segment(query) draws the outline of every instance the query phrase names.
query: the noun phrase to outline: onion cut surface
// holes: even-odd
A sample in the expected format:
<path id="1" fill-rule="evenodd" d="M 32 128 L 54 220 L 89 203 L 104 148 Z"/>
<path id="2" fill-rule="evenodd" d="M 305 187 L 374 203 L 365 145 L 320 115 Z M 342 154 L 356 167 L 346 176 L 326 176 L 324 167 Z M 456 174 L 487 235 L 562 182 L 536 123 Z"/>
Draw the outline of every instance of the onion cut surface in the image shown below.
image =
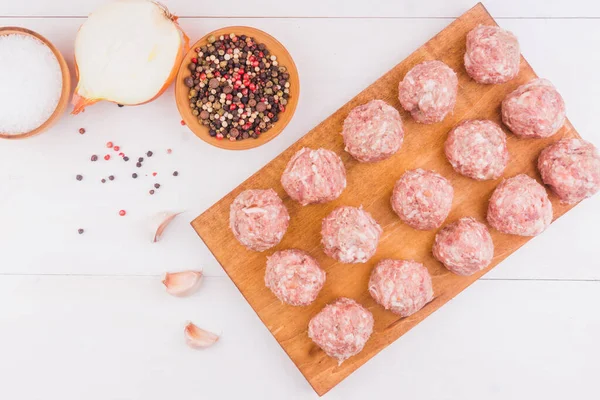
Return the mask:
<path id="1" fill-rule="evenodd" d="M 125 105 L 135 105 L 150 102 L 162 94 L 173 80 L 185 53 L 189 47 L 189 39 L 183 32 L 177 23 L 177 17 L 173 16 L 164 6 L 149 0 L 118 0 L 107 4 L 91 14 L 79 30 L 75 42 L 75 62 L 77 74 L 79 80 L 72 101 L 74 107 L 72 114 L 78 114 L 86 107 L 99 101 L 105 100 Z"/>

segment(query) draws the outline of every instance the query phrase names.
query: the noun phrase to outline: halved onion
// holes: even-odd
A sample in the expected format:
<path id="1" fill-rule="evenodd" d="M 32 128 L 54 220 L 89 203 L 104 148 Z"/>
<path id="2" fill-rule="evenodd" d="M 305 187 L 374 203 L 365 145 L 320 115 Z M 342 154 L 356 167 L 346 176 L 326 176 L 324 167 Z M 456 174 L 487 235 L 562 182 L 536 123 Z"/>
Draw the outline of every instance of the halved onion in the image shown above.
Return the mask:
<path id="1" fill-rule="evenodd" d="M 177 17 L 173 16 L 164 6 L 149 0 L 118 0 L 107 4 L 92 13 L 78 31 L 75 43 L 75 61 L 77 74 L 79 79 L 72 102 L 74 106 L 73 114 L 79 113 L 87 106 L 102 100 L 128 105 L 142 104 L 153 100 L 163 93 L 176 76 L 177 70 L 185 53 L 189 47 L 189 40 L 177 23 Z"/>

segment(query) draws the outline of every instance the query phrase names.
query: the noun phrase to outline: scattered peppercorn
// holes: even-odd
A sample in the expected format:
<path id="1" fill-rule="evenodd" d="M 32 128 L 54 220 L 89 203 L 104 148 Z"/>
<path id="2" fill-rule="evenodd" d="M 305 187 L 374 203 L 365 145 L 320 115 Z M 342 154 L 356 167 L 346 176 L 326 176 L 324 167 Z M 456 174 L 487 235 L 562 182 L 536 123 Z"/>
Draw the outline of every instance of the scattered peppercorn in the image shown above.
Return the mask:
<path id="1" fill-rule="evenodd" d="M 112 181 L 116 178 L 112 175 L 111 175 L 107 178 Z"/>
<path id="2" fill-rule="evenodd" d="M 113 146 L 113 142 L 110 142 L 110 141 L 106 143 L 106 147 L 108 148 L 112 148 Z"/>
<path id="3" fill-rule="evenodd" d="M 106 160 L 109 160 L 110 159 L 110 155 L 108 154 L 104 156 L 105 161 Z"/>
<path id="4" fill-rule="evenodd" d="M 78 231 L 79 234 L 83 234 L 84 233 L 84 229 L 79 228 Z"/>
<path id="5" fill-rule="evenodd" d="M 129 162 L 129 157 L 127 156 L 125 156 L 124 155 L 123 160 L 127 162 L 128 160 Z"/>
<path id="6" fill-rule="evenodd" d="M 174 171 L 173 174 L 173 176 L 178 176 L 179 172 L 178 174 L 178 171 Z"/>
<path id="7" fill-rule="evenodd" d="M 83 134 L 87 131 L 83 128 L 80 128 L 79 131 L 80 134 Z"/>
<path id="8" fill-rule="evenodd" d="M 156 183 L 155 182 L 154 186 L 156 189 L 160 188 L 160 184 Z"/>
<path id="9" fill-rule="evenodd" d="M 92 155 L 91 157 L 91 161 L 94 162 L 98 160 L 98 156 L 96 155 Z"/>
<path id="10" fill-rule="evenodd" d="M 118 104 L 119 109 L 120 108 L 124 107 L 124 105 L 122 104 Z"/>
<path id="11" fill-rule="evenodd" d="M 152 176 L 156 176 L 157 174 L 157 172 L 153 172 L 152 175 Z"/>
<path id="12" fill-rule="evenodd" d="M 152 151 L 149 151 L 146 153 L 147 157 L 152 157 L 153 153 Z"/>
<path id="13" fill-rule="evenodd" d="M 152 195 L 156 192 L 154 190 L 150 190 L 149 193 L 151 195 Z"/>
<path id="14" fill-rule="evenodd" d="M 181 120 L 180 123 L 182 126 L 185 126 L 186 124 L 184 120 Z"/>
<path id="15" fill-rule="evenodd" d="M 142 163 L 141 162 L 137 162 L 136 164 L 136 168 L 137 166 L 138 168 L 142 166 Z"/>
<path id="16" fill-rule="evenodd" d="M 172 153 L 172 149 L 168 148 L 170 149 L 167 149 L 167 154 L 171 154 Z"/>
<path id="17" fill-rule="evenodd" d="M 76 179 L 79 181 L 81 181 L 83 178 L 83 176 L 81 175 L 76 175 Z"/>
<path id="18" fill-rule="evenodd" d="M 124 210 L 120 210 L 119 213 L 120 216 L 124 216 L 126 215 L 126 211 Z"/>
<path id="19" fill-rule="evenodd" d="M 104 183 L 106 182 L 106 179 L 103 178 L 102 180 L 101 178 L 101 182 Z"/>
<path id="20" fill-rule="evenodd" d="M 136 179 L 138 177 L 137 173 L 133 173 L 132 176 L 133 179 Z"/>
<path id="21" fill-rule="evenodd" d="M 120 147 L 119 146 L 115 146 L 114 145 L 113 150 L 118 152 L 120 149 Z"/>
<path id="22" fill-rule="evenodd" d="M 138 160 L 138 162 L 143 162 L 144 160 L 144 158 L 143 157 L 139 157 Z"/>

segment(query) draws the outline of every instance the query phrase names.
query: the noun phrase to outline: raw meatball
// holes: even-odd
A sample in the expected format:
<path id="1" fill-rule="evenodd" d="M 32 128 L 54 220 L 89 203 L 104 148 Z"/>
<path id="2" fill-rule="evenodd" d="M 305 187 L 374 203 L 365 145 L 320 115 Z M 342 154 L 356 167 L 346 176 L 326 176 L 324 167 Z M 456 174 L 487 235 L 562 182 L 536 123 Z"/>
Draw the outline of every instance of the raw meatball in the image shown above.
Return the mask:
<path id="1" fill-rule="evenodd" d="M 490 225 L 497 230 L 504 233 L 523 236 L 536 236 L 545 230 L 552 221 L 553 214 L 552 205 L 543 186 L 534 179 L 525 174 L 521 174 L 505 180 L 497 186 L 490 199 L 487 214 L 487 219 Z"/>
<path id="2" fill-rule="evenodd" d="M 464 57 L 465 68 L 468 74 L 476 81 L 483 84 L 493 84 L 504 83 L 514 78 L 518 74 L 520 65 L 520 49 L 518 41 L 515 35 L 497 26 L 485 26 L 481 25 L 468 32 L 466 39 L 466 51 Z"/>
<path id="3" fill-rule="evenodd" d="M 400 179 L 396 182 L 391 199 L 391 204 L 393 209 L 403 222 L 415 229 L 422 230 L 429 230 L 438 228 L 447 217 L 451 209 L 454 191 L 449 181 L 442 176 L 430 170 L 417 169 L 405 172 Z"/>
<path id="4" fill-rule="evenodd" d="M 406 111 L 410 112 L 415 121 L 425 124 L 430 124 L 442 121 L 448 113 L 452 111 L 455 105 L 457 93 L 458 81 L 457 77 L 454 71 L 443 62 L 435 60 L 436 61 L 426 61 L 415 66 L 409 71 L 399 85 L 399 100 L 402 106 Z"/>
<path id="5" fill-rule="evenodd" d="M 308 305 L 314 301 L 325 283 L 326 277 L 325 271 L 321 269 L 317 260 L 304 251 L 295 249 L 290 249 L 276 252 L 271 256 L 267 258 L 265 277 L 265 284 L 281 301 L 294 306 L 304 306 Z"/>
<path id="6" fill-rule="evenodd" d="M 337 154 L 329 150 L 321 148 L 314 150 L 307 148 L 301 148 L 291 159 L 288 163 L 281 178 L 281 182 L 285 190 L 290 197 L 303 205 L 318 203 L 325 203 L 333 200 L 340 196 L 346 185 L 346 171 L 341 159 Z"/>
<path id="7" fill-rule="evenodd" d="M 382 229 L 369 213 L 360 208 L 347 206 L 343 206 L 335 209 L 322 221 L 321 242 L 325 253 L 329 256 L 343 263 L 364 263 L 373 256 L 377 248 Z"/>
<path id="8" fill-rule="evenodd" d="M 263 251 L 275 246 L 280 242 L 288 227 L 290 217 L 287 210 L 282 201 L 273 189 L 266 190 L 246 190 L 239 194 L 230 206 L 230 227 L 237 240 L 243 245 L 249 249 L 257 251 Z"/>
<path id="9" fill-rule="evenodd" d="M 467 120 L 462 122 L 449 133 L 445 145 L 445 153 L 448 160 L 456 172 L 476 180 L 483 180 L 496 179 L 501 176 L 507 164 L 509 156 L 506 143 L 506 135 L 496 123 L 488 120 Z"/>
<path id="10" fill-rule="evenodd" d="M 556 89 L 548 80 L 542 79 L 535 79 L 521 86 L 506 96 L 502 103 L 502 120 L 510 129 L 516 135 L 525 138 L 545 138 L 554 135 L 563 125 L 565 121 L 565 105 L 563 99 Z"/>
<path id="11" fill-rule="evenodd" d="M 404 132 L 401 118 L 399 113 L 395 108 L 380 100 L 373 100 L 365 104 L 354 108 L 348 115 L 344 122 L 342 133 L 345 145 L 345 150 L 360 162 L 374 162 L 387 159 L 398 151 L 403 143 Z"/>
<path id="12" fill-rule="evenodd" d="M 494 245 L 490 234 L 487 227 L 473 218 L 465 217 L 445 227 L 437 233 L 433 247 L 433 255 L 449 270 L 458 275 L 466 276 L 471 275 L 487 267 L 490 263 L 494 255 Z"/>
<path id="13" fill-rule="evenodd" d="M 549 185 L 563 203 L 573 204 L 591 196 L 600 190 L 600 155 L 597 149 L 590 143 L 580 139 L 563 139 L 543 149 L 538 159 L 538 168 L 545 184 Z"/>
<path id="14" fill-rule="evenodd" d="M 431 277 L 424 265 L 415 261 L 386 259 L 379 262 L 373 270 L 369 282 L 369 291 L 374 300 L 388 310 L 403 317 L 407 317 L 417 312 L 433 299 L 433 289 Z"/>
<path id="15" fill-rule="evenodd" d="M 374 319 L 371 313 L 365 308 L 354 300 L 343 297 L 326 306 L 316 315 L 310 320 L 308 328 L 308 335 L 316 345 L 320 347 L 327 355 L 338 360 L 338 364 L 362 351 L 373 330 L 374 323 Z"/>

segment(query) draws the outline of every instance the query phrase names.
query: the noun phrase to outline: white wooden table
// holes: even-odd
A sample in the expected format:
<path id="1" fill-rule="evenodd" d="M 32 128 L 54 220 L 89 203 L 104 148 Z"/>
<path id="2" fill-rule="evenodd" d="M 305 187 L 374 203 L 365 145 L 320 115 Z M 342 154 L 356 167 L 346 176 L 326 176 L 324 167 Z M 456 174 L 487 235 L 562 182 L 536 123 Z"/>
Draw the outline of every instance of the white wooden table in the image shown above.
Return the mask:
<path id="1" fill-rule="evenodd" d="M 271 33 L 288 47 L 299 68 L 303 91 L 296 115 L 282 136 L 257 149 L 238 153 L 222 151 L 205 144 L 180 124 L 172 91 L 146 106 L 119 108 L 113 104 L 97 104 L 78 116 L 67 115 L 50 131 L 26 141 L 0 142 L 0 399 L 21 400 L 222 399 L 249 398 L 276 399 L 317 398 L 313 392 L 188 224 L 191 220 L 470 7 L 473 0 L 350 1 L 318 0 L 289 1 L 251 0 L 205 1 L 171 0 L 166 2 L 192 40 L 220 26 L 251 25 Z M 407 399 L 599 399 L 600 275 L 600 195 L 582 203 L 473 286 L 415 328 L 326 395 L 326 399 L 402 398 Z M 523 53 L 539 75 L 553 81 L 567 101 L 568 115 L 583 137 L 600 147 L 597 113 L 600 85 L 597 67 L 600 63 L 600 3 L 592 0 L 491 0 L 484 3 L 502 26 L 518 34 Z M 50 38 L 71 62 L 75 34 L 87 14 L 105 0 L 7 1 L 0 2 L 0 25 L 24 26 Z M 191 298 L 179 299 L 166 295 L 159 279 L 164 271 L 203 267 L 207 277 L 202 290 Z M 154 151 L 142 172 L 158 171 L 160 175 L 130 179 L 134 166 L 120 161 L 89 163 L 90 154 L 105 155 L 104 143 L 112 139 L 132 156 Z M 206 351 L 193 351 L 185 346 L 181 331 L 186 319 L 222 334 L 221 342 Z M 185 210 L 158 244 L 150 243 L 149 221 L 155 213 L 167 210 Z M 155 180 L 163 185 L 155 196 L 146 193 Z M 103 185 L 98 180 L 113 173 L 117 180 Z M 127 217 L 117 216 L 119 209 L 127 209 Z M 75 174 L 85 175 L 82 182 L 75 181 Z"/>

